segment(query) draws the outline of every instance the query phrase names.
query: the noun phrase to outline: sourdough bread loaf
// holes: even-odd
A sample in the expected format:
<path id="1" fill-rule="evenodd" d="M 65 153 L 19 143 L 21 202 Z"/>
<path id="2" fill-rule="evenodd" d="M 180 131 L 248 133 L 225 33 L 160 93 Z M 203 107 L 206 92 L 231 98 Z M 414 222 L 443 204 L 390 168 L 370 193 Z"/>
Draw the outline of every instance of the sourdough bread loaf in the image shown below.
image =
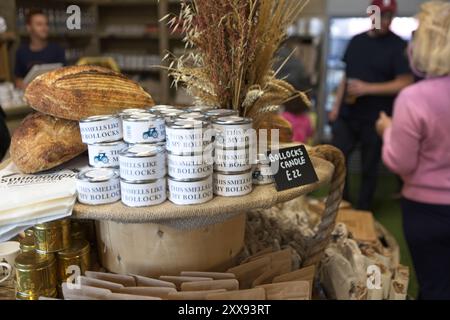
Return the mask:
<path id="1" fill-rule="evenodd" d="M 96 66 L 70 66 L 40 75 L 27 86 L 25 93 L 25 99 L 32 108 L 42 113 L 52 115 L 59 118 L 78 121 L 88 116 L 111 114 L 127 108 L 141 108 L 154 106 L 154 102 L 151 96 L 138 84 L 121 74 L 105 68 Z"/>
<path id="2" fill-rule="evenodd" d="M 86 147 L 82 142 L 79 127 L 77 121 L 72 121 L 60 119 L 40 113 L 33 113 L 26 117 L 19 127 L 14 133 L 12 139 L 10 152 L 12 160 L 23 173 L 36 173 L 50 169 L 62 164 L 72 159 L 86 151 Z"/>

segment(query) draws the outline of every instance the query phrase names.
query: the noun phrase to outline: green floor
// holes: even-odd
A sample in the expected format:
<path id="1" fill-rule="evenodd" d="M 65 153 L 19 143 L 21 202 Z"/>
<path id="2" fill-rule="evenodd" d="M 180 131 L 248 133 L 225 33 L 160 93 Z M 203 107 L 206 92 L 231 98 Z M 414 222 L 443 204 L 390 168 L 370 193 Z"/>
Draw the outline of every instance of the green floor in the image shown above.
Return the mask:
<path id="1" fill-rule="evenodd" d="M 379 182 L 373 206 L 373 210 L 376 219 L 386 227 L 396 238 L 399 244 L 401 252 L 401 263 L 410 267 L 412 276 L 409 288 L 409 295 L 414 298 L 417 297 L 418 287 L 417 281 L 413 270 L 413 266 L 410 254 L 403 234 L 402 223 L 402 217 L 399 200 L 394 200 L 392 197 L 393 194 L 398 193 L 398 182 L 395 176 L 391 175 L 380 175 Z M 350 188 L 353 199 L 356 199 L 360 180 L 360 175 L 352 175 L 351 180 Z"/>

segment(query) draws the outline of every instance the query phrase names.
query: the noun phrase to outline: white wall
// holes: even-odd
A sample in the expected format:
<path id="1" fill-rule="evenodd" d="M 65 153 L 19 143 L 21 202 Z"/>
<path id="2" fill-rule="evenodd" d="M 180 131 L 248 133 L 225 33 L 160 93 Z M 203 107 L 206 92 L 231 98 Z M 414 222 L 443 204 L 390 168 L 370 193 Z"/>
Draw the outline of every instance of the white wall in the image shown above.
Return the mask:
<path id="1" fill-rule="evenodd" d="M 367 8 L 370 4 L 372 0 L 327 0 L 327 16 L 364 16 Z M 399 8 L 399 16 L 412 16 L 418 13 L 421 3 L 426 2 L 425 0 L 397 0 Z"/>

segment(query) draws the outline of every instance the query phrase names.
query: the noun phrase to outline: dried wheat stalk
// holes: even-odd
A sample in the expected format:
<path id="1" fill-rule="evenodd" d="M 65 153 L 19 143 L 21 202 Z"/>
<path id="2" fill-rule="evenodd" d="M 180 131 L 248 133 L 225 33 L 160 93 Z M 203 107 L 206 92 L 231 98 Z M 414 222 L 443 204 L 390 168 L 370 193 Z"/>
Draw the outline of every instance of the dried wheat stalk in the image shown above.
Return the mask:
<path id="1" fill-rule="evenodd" d="M 183 84 L 189 93 L 200 103 L 238 110 L 241 115 L 254 118 L 255 122 L 266 113 L 273 113 L 277 106 L 291 99 L 299 98 L 309 103 L 305 94 L 297 91 L 283 80 L 277 79 L 273 67 L 276 52 L 285 38 L 287 27 L 293 23 L 309 0 L 181 0 L 180 15 L 172 17 L 167 16 L 168 24 L 173 30 L 183 31 L 187 52 L 180 57 L 166 56 L 171 60 L 169 71 L 174 80 L 174 85 Z"/>

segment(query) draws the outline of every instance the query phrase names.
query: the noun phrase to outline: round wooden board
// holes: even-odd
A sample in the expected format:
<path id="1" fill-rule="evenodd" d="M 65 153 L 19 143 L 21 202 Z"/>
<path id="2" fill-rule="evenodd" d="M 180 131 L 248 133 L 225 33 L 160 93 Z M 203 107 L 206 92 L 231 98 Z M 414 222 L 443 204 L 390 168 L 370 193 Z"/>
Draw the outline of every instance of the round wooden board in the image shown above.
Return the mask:
<path id="1" fill-rule="evenodd" d="M 254 209 L 261 208 L 269 208 L 279 203 L 289 201 L 313 191 L 330 183 L 334 172 L 334 165 L 327 161 L 317 157 L 311 157 L 315 169 L 319 180 L 317 183 L 280 192 L 277 192 L 275 185 L 260 186 L 256 186 L 251 194 L 246 196 L 229 198 L 223 197 L 217 197 L 205 204 L 189 206 L 179 206 L 167 201 L 159 206 L 140 208 L 132 208 L 124 206 L 121 202 L 108 205 L 96 206 L 90 206 L 77 203 L 74 208 L 73 213 L 73 218 L 83 219 L 102 220 L 113 221 L 123 223 L 163 223 L 181 219 L 196 218 L 205 218 L 243 212 Z"/>

